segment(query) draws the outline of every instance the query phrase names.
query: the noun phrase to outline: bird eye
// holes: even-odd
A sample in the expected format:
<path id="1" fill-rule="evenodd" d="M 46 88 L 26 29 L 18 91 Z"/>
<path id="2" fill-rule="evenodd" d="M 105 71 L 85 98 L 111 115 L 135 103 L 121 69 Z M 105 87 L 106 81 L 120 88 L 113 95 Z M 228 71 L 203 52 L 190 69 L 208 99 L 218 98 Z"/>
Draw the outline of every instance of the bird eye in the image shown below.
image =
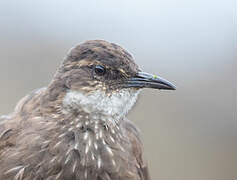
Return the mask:
<path id="1" fill-rule="evenodd" d="M 97 75 L 101 76 L 105 74 L 106 72 L 105 66 L 104 68 L 102 65 L 96 65 L 94 70 Z"/>

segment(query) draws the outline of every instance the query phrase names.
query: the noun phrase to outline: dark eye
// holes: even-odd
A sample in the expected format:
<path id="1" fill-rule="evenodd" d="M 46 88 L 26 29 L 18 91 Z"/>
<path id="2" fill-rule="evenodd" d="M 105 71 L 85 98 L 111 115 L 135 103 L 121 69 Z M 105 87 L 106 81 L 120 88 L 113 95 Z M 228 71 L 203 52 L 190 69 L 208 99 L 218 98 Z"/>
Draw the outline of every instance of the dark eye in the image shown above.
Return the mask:
<path id="1" fill-rule="evenodd" d="M 94 70 L 97 75 L 102 76 L 106 73 L 106 71 L 105 67 L 104 67 L 101 65 L 96 65 Z"/>

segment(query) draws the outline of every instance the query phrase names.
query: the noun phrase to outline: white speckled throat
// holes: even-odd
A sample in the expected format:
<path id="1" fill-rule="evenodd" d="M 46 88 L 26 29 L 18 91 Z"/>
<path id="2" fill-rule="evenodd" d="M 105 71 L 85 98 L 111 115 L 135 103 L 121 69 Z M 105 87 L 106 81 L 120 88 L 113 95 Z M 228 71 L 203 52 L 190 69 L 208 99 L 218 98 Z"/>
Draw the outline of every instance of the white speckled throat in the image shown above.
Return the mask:
<path id="1" fill-rule="evenodd" d="M 97 90 L 88 94 L 84 94 L 83 92 L 75 91 L 72 90 L 68 91 L 63 101 L 63 105 L 65 112 L 70 112 L 70 109 L 80 109 L 88 113 L 99 114 L 110 117 L 113 117 L 117 119 L 123 118 L 133 106 L 135 103 L 139 94 L 140 90 L 134 89 L 122 89 L 122 90 L 111 92 L 113 93 L 108 94 L 105 92 L 101 90 Z"/>

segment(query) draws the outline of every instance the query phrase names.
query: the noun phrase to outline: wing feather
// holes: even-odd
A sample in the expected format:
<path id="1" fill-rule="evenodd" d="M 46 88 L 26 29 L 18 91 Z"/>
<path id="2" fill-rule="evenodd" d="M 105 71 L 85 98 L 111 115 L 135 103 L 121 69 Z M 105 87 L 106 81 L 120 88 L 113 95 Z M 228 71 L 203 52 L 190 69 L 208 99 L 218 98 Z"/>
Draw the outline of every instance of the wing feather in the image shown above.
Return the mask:
<path id="1" fill-rule="evenodd" d="M 146 160 L 144 158 L 144 153 L 143 146 L 142 142 L 140 138 L 140 134 L 139 131 L 136 127 L 131 121 L 127 120 L 124 121 L 124 126 L 127 131 L 127 132 L 129 136 L 130 141 L 132 144 L 133 153 L 136 159 L 138 165 L 137 170 L 138 173 L 140 177 L 140 180 L 151 180 L 147 164 Z"/>

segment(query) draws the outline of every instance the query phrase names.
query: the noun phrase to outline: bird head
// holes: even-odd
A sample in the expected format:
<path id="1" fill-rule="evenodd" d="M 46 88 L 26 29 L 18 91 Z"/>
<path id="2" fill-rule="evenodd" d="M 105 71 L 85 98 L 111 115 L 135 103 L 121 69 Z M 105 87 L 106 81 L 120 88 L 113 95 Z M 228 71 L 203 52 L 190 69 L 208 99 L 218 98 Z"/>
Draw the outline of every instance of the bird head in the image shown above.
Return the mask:
<path id="1" fill-rule="evenodd" d="M 91 113 L 102 114 L 109 116 L 118 117 L 124 116 L 131 108 L 135 102 L 141 88 L 150 88 L 159 89 L 174 90 L 175 86 L 163 78 L 141 71 L 134 61 L 132 56 L 125 50 L 118 45 L 101 40 L 92 40 L 79 45 L 71 49 L 60 67 L 54 79 L 61 82 L 68 89 L 63 100 L 63 105 L 66 111 L 78 109 Z"/>

